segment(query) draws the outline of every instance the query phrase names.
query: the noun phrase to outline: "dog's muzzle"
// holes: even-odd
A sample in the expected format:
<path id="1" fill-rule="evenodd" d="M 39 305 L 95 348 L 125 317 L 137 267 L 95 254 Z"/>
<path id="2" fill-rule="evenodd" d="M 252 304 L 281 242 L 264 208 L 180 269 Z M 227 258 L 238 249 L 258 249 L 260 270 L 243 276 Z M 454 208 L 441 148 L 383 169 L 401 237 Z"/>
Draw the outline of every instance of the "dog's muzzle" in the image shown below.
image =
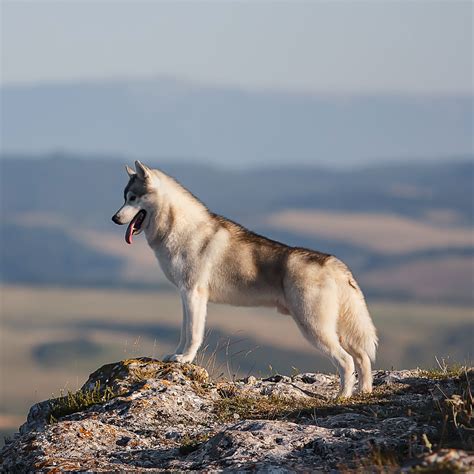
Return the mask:
<path id="1" fill-rule="evenodd" d="M 120 223 L 119 217 L 118 219 L 117 214 L 116 214 L 112 216 L 112 220 L 115 224 L 122 225 L 123 225 L 121 221 Z"/>

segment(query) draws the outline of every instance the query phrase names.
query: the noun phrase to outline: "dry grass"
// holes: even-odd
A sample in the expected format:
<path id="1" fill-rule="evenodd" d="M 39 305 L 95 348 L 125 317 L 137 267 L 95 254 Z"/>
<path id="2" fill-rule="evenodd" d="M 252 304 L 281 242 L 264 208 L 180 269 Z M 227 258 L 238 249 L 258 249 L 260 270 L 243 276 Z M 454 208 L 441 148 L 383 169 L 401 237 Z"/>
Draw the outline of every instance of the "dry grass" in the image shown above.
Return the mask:
<path id="1" fill-rule="evenodd" d="M 384 474 L 397 473 L 401 472 L 401 467 L 403 456 L 399 453 L 392 450 L 384 449 L 379 446 L 372 446 L 368 455 L 360 459 L 355 459 L 351 466 L 343 464 L 338 466 L 338 472 L 345 474 L 364 474 L 368 473 L 375 474 Z"/>
<path id="2" fill-rule="evenodd" d="M 450 365 L 443 359 L 440 360 L 436 357 L 437 367 L 430 369 L 421 370 L 420 373 L 421 376 L 428 378 L 432 380 L 437 380 L 458 379 L 461 377 L 467 377 L 467 366 L 458 364 L 454 364 Z"/>
<path id="3" fill-rule="evenodd" d="M 381 402 L 394 394 L 391 390 L 376 388 L 372 394 L 357 394 L 350 398 L 325 399 L 321 397 L 295 398 L 277 396 L 273 395 L 267 396 L 261 395 L 253 396 L 240 395 L 224 384 L 218 389 L 221 397 L 215 404 L 215 412 L 222 421 L 231 421 L 237 418 L 246 419 L 285 419 L 294 420 L 304 416 L 312 417 L 340 413 L 345 411 L 381 403 Z"/>
<path id="4" fill-rule="evenodd" d="M 439 447 L 461 447 L 467 450 L 474 451 L 474 401 L 472 392 L 471 383 L 474 374 L 472 369 L 463 368 L 460 372 L 458 376 L 462 383 L 456 393 L 449 396 L 445 395 L 444 399 L 438 405 L 439 413 L 443 420 L 443 428 L 440 436 Z"/>

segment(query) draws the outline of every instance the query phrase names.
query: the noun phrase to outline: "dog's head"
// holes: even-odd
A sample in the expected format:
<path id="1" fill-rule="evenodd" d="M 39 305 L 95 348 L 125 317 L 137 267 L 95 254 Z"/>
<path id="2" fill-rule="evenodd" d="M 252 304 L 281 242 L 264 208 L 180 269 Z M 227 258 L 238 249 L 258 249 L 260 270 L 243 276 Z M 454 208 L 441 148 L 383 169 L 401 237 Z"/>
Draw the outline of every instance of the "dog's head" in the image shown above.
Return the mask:
<path id="1" fill-rule="evenodd" d="M 139 234 L 147 224 L 152 210 L 157 179 L 152 170 L 138 161 L 135 161 L 135 170 L 126 165 L 126 170 L 130 180 L 124 190 L 124 204 L 112 217 L 113 222 L 119 225 L 129 224 L 125 234 L 125 239 L 128 244 L 131 244 L 133 240 L 133 235 Z"/>

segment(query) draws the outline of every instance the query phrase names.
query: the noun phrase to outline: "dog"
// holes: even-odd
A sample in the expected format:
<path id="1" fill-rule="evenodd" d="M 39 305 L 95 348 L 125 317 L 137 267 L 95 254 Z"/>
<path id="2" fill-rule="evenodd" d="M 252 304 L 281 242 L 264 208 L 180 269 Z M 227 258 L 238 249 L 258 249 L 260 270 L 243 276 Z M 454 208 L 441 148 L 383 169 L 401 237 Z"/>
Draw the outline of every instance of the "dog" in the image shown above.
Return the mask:
<path id="1" fill-rule="evenodd" d="M 331 359 L 338 369 L 341 381 L 340 397 L 352 396 L 356 380 L 354 369 L 358 370 L 359 392 L 372 392 L 371 361 L 374 361 L 378 342 L 377 335 L 362 292 L 347 266 L 335 256 L 299 247 L 292 247 L 257 234 L 234 222 L 212 212 L 198 199 L 174 179 L 163 172 L 136 161 L 134 170 L 126 165 L 129 180 L 124 190 L 124 204 L 111 219 L 118 225 L 128 224 L 124 239 L 131 245 L 134 236 L 143 232 L 165 275 L 179 290 L 182 302 L 183 314 L 180 340 L 174 354 L 165 356 L 164 361 L 192 362 L 203 341 L 208 301 L 239 306 L 257 306 L 274 307 L 282 314 L 291 315 L 304 336 L 310 343 Z"/>

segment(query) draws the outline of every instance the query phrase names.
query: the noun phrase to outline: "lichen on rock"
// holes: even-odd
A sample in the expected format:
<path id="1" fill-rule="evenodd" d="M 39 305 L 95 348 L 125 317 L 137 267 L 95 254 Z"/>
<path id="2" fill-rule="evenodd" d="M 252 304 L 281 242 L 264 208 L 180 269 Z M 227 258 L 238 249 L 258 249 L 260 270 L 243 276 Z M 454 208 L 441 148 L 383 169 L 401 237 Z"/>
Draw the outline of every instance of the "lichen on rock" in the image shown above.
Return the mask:
<path id="1" fill-rule="evenodd" d="M 148 358 L 137 358 L 106 365 L 94 371 L 78 393 L 36 404 L 31 409 L 26 422 L 2 450 L 0 457 L 2 469 L 7 472 L 71 472 L 78 471 L 101 472 L 120 471 L 133 472 L 189 470 L 257 470 L 286 472 L 361 468 L 367 470 L 386 465 L 400 469 L 419 465 L 424 467 L 445 466 L 461 469 L 472 467 L 472 396 L 470 391 L 471 369 L 439 376 L 418 370 L 374 372 L 375 389 L 373 394 L 356 396 L 350 399 L 337 399 L 338 384 L 336 375 L 315 374 L 277 375 L 264 379 L 252 377 L 238 381 L 211 380 L 204 368 L 191 364 L 167 363 Z"/>

